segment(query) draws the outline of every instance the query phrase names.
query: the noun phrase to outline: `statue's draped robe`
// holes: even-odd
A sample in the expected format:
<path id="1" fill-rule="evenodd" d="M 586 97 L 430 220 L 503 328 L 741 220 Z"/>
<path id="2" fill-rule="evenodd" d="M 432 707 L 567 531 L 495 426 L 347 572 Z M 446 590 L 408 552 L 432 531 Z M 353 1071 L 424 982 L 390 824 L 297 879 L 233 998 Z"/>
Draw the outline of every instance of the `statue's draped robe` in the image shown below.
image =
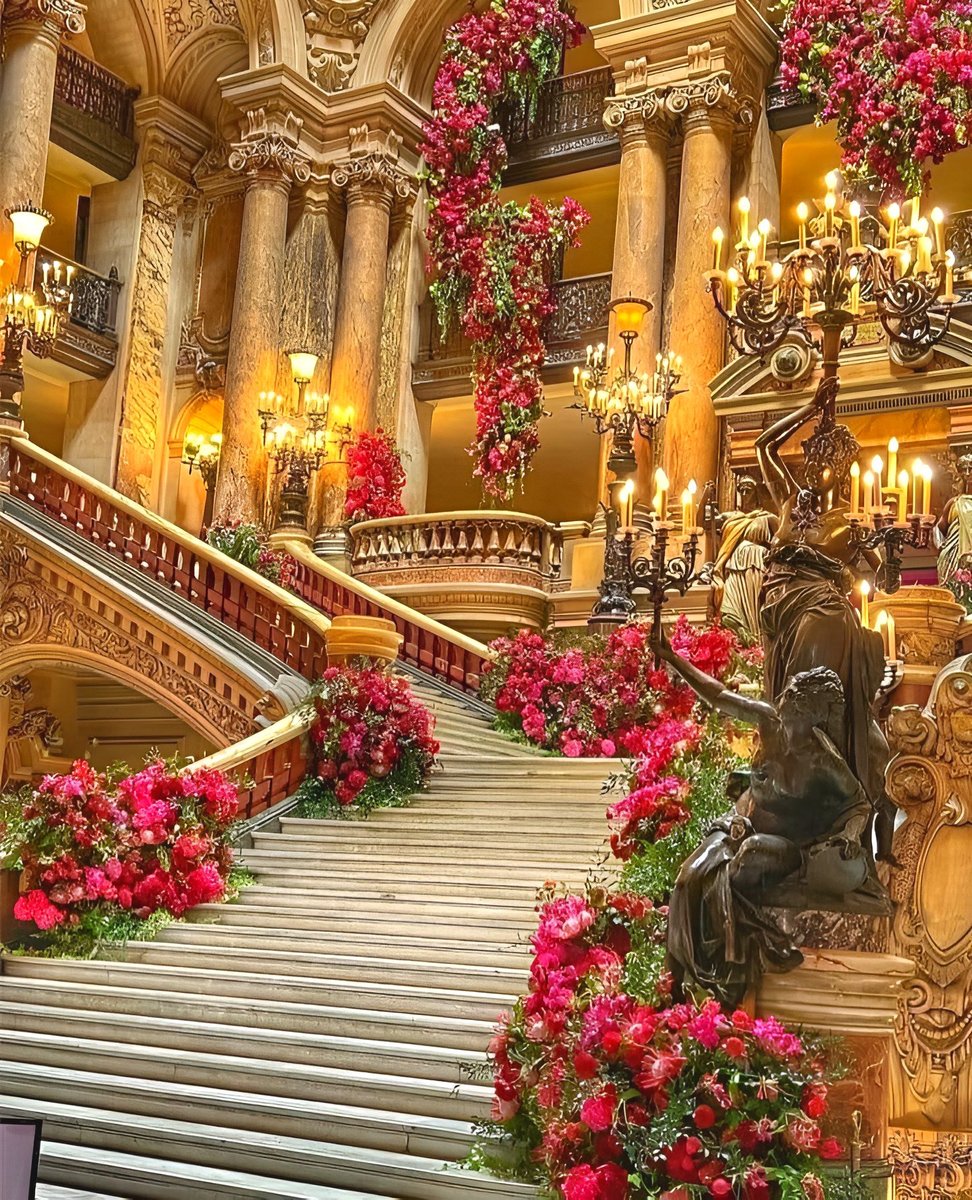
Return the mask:
<path id="1" fill-rule="evenodd" d="M 946 585 L 951 578 L 964 556 L 972 554 L 972 495 L 962 494 L 954 498 L 948 529 L 940 549 L 938 560 L 938 576 L 941 584 Z"/>
<path id="2" fill-rule="evenodd" d="M 749 513 L 737 512 L 726 514 L 723 525 L 719 552 L 713 567 L 713 580 L 716 596 L 716 609 L 726 626 L 755 638 L 759 636 L 759 604 L 767 549 L 773 537 L 772 514 L 765 510 L 759 509 Z"/>

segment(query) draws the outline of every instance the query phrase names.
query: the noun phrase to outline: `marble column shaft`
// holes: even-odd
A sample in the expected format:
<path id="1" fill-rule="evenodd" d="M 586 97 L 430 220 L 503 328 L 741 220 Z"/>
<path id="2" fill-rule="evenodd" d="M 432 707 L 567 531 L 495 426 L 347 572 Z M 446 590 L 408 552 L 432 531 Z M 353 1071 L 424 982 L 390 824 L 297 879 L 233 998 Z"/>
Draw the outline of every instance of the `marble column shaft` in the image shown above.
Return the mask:
<path id="1" fill-rule="evenodd" d="M 217 520 L 246 519 L 269 520 L 265 512 L 266 456 L 258 415 L 259 393 L 275 388 L 291 180 L 279 171 L 258 171 L 250 176 L 245 193 L 237 278 L 228 353 L 224 396 L 223 441 L 214 507 Z"/>
<path id="2" fill-rule="evenodd" d="M 41 206 L 43 198 L 54 95 L 58 48 L 65 33 L 82 33 L 85 27 L 83 6 L 71 0 L 62 0 L 56 5 L 41 5 L 38 0 L 13 0 L 3 13 L 4 62 L 0 82 L 0 258 L 10 260 L 11 246 L 9 224 L 2 215 L 7 208 L 28 202 Z"/>
<path id="3" fill-rule="evenodd" d="M 692 103 L 685 114 L 678 230 L 673 286 L 670 349 L 683 358 L 682 392 L 673 398 L 665 430 L 665 468 L 671 482 L 671 495 L 677 498 L 693 476 L 700 486 L 717 477 L 719 454 L 719 428 L 708 385 L 724 364 L 724 324 L 705 291 L 704 274 L 711 266 L 712 243 L 711 234 L 716 225 L 729 230 L 733 119 L 732 111 L 700 101 Z"/>

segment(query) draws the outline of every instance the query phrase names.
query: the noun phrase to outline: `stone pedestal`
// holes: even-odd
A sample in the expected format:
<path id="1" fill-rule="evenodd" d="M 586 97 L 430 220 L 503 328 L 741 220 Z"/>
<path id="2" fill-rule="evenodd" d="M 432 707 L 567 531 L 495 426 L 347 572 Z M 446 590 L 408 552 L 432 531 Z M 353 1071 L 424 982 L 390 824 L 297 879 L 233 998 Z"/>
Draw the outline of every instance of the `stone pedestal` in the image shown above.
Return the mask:
<path id="1" fill-rule="evenodd" d="M 885 1160 L 890 1109 L 889 1080 L 890 1059 L 894 1048 L 893 1031 L 904 987 L 913 974 L 914 964 L 910 959 L 880 952 L 804 948 L 805 961 L 801 967 L 784 975 L 765 974 L 757 988 L 754 1002 L 755 1014 L 773 1015 L 793 1027 L 804 1027 L 840 1038 L 852 1055 L 854 1069 L 831 1091 L 831 1110 L 845 1142 L 849 1140 L 852 1112 L 862 1113 L 862 1157 L 866 1160 Z"/>
<path id="2" fill-rule="evenodd" d="M 902 664 L 902 681 L 894 691 L 893 701 L 896 706 L 911 704 L 923 705 L 927 701 L 935 678 L 944 667 L 953 660 L 958 650 L 957 645 L 965 619 L 965 611 L 947 588 L 915 585 L 902 588 L 891 596 L 879 594 L 872 600 L 870 621 L 874 627 L 881 612 L 886 611 L 894 618 L 897 658 Z"/>
<path id="3" fill-rule="evenodd" d="M 366 659 L 374 665 L 390 665 L 397 660 L 403 640 L 402 635 L 398 633 L 393 622 L 381 618 L 347 615 L 334 618 L 328 631 L 326 639 L 329 665 L 343 665 L 357 659 Z"/>

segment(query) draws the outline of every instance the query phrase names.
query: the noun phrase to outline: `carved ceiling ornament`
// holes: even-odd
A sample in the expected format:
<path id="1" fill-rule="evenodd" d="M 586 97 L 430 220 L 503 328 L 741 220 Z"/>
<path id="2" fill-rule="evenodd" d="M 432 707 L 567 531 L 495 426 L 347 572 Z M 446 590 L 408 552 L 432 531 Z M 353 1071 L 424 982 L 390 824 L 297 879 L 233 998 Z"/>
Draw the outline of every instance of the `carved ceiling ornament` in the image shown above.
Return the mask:
<path id="1" fill-rule="evenodd" d="M 350 86 L 351 79 L 357 66 L 361 46 L 370 29 L 370 21 L 380 0 L 304 0 L 303 17 L 305 26 L 308 70 L 309 77 L 318 87 L 327 92 L 341 91 Z"/>
<path id="2" fill-rule="evenodd" d="M 63 591 L 45 579 L 43 570 L 29 554 L 29 546 L 7 529 L 0 529 L 0 562 L 8 565 L 0 582 L 0 651 L 35 645 L 56 645 L 97 657 L 115 669 L 147 681 L 153 694 L 176 700 L 177 707 L 197 714 L 196 725 L 210 737 L 215 730 L 230 745 L 254 732 L 254 723 L 240 704 L 228 701 L 193 672 L 193 657 L 186 646 L 173 645 L 173 650 L 190 660 L 182 667 L 164 657 L 156 647 L 153 630 L 133 619 L 130 613 L 120 622 L 109 609 L 101 620 L 101 608 L 90 596 L 67 581 Z M 169 636 L 158 643 L 176 640 Z"/>
<path id="3" fill-rule="evenodd" d="M 260 109 L 248 110 L 240 140 L 232 145 L 228 158 L 228 167 L 238 173 L 275 175 L 283 179 L 302 184 L 310 179 L 310 162 L 298 147 L 303 123 L 292 111 L 279 112 Z"/>
<path id="4" fill-rule="evenodd" d="M 346 191 L 349 201 L 364 199 L 391 204 L 408 202 L 416 195 L 415 182 L 411 174 L 400 165 L 400 153 L 403 139 L 393 131 L 371 133 L 369 127 L 365 124 L 350 129 L 349 156 L 346 160 L 333 166 L 330 175 L 330 181 L 336 188 Z"/>
<path id="5" fill-rule="evenodd" d="M 168 51 L 172 51 L 195 32 L 209 25 L 242 28 L 236 0 L 162 0 L 162 17 Z"/>
<path id="6" fill-rule="evenodd" d="M 76 35 L 84 33 L 86 26 L 85 16 L 87 5 L 79 0 L 7 0 L 6 6 L 0 4 L 0 9 L 7 23 L 18 21 L 29 21 L 43 24 L 46 29 L 59 37 L 65 34 Z"/>
<path id="7" fill-rule="evenodd" d="M 896 906 L 892 952 L 912 959 L 918 969 L 902 997 L 894 1031 L 903 1075 L 899 1112 L 914 1112 L 916 1103 L 925 1118 L 937 1125 L 947 1116 L 960 1124 L 972 1119 L 972 892 L 967 886 L 967 864 L 972 858 L 972 656 L 954 661 L 939 674 L 926 709 L 910 706 L 894 710 L 889 723 L 889 741 L 896 754 L 886 778 L 890 798 L 906 813 L 907 820 L 896 833 L 894 849 L 902 868 L 892 874 L 891 889 Z"/>

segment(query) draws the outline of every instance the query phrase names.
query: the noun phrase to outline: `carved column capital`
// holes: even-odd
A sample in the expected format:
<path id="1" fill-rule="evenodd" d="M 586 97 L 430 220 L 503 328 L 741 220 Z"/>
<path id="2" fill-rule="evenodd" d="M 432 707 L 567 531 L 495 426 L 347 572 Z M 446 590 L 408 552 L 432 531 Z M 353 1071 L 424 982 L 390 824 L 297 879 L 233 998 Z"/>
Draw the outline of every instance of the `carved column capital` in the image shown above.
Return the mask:
<path id="1" fill-rule="evenodd" d="M 34 23 L 39 26 L 42 31 L 58 43 L 63 36 L 82 34 L 86 29 L 85 14 L 87 5 L 79 0 L 8 0 L 3 16 L 5 25 Z"/>
<path id="2" fill-rule="evenodd" d="M 407 204 L 414 196 L 416 191 L 414 177 L 400 164 L 401 137 L 393 131 L 372 135 L 367 124 L 350 129 L 349 158 L 332 167 L 330 178 L 334 187 L 345 192 L 348 204 L 366 203 L 388 208 Z"/>
<path id="3" fill-rule="evenodd" d="M 665 104 L 673 115 L 682 117 L 686 130 L 701 126 L 715 127 L 724 126 L 734 128 L 739 125 L 750 126 L 755 118 L 755 107 L 753 101 L 737 91 L 729 72 L 721 71 L 704 78 L 690 80 L 669 89 Z"/>
<path id="4" fill-rule="evenodd" d="M 303 123 L 292 111 L 274 112 L 262 108 L 248 111 L 240 140 L 232 144 L 228 157 L 229 170 L 247 175 L 251 180 L 275 183 L 287 188 L 293 183 L 305 184 L 310 178 L 310 162 L 298 146 Z"/>
<path id="5" fill-rule="evenodd" d="M 371 19 L 379 0 L 306 0 L 302 6 L 305 31 L 308 76 L 324 92 L 337 92 L 348 88 L 358 63 L 361 46 L 369 31 Z"/>
<path id="6" fill-rule="evenodd" d="M 622 147 L 649 139 L 667 143 L 673 129 L 673 118 L 667 107 L 665 89 L 648 86 L 647 58 L 626 61 L 624 74 L 618 82 L 616 93 L 606 98 L 603 120 L 606 127 L 619 131 Z"/>

